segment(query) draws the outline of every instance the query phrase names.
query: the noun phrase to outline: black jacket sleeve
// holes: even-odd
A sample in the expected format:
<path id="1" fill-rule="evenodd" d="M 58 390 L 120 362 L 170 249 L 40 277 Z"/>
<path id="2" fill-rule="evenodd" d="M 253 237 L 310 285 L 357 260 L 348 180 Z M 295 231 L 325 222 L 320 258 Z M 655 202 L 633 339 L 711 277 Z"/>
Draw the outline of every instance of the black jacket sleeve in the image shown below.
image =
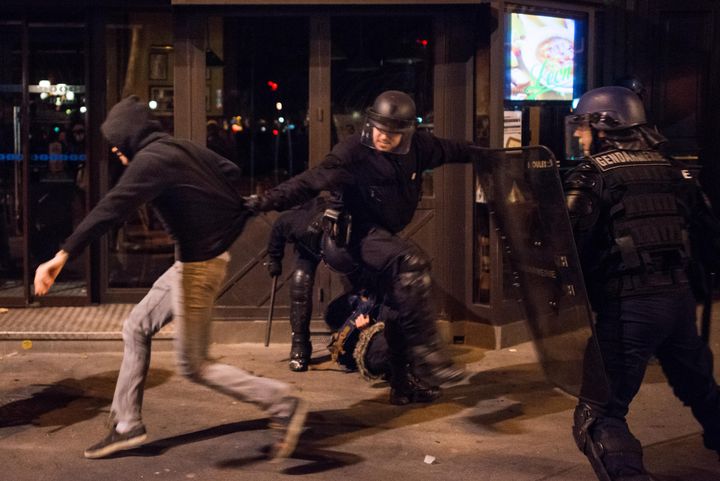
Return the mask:
<path id="1" fill-rule="evenodd" d="M 292 220 L 291 218 L 294 212 L 286 212 L 278 217 L 273 224 L 270 234 L 267 249 L 268 257 L 273 260 L 281 261 L 284 256 L 284 252 L 286 244 L 289 240 L 291 227 L 292 227 Z"/>
<path id="2" fill-rule="evenodd" d="M 473 156 L 470 143 L 466 141 L 459 141 L 441 138 L 424 132 L 418 132 L 417 134 L 419 148 L 422 152 L 421 158 L 423 165 L 423 170 L 432 169 L 440 166 L 446 163 L 468 163 L 473 161 Z"/>
<path id="3" fill-rule="evenodd" d="M 588 164 L 582 164 L 568 174 L 564 181 L 565 199 L 578 252 L 582 258 L 592 240 L 601 211 L 602 203 L 602 176 Z"/>
<path id="4" fill-rule="evenodd" d="M 349 146 L 344 143 L 340 143 L 333 149 L 319 165 L 296 176 L 267 191 L 263 195 L 262 210 L 273 210 L 282 211 L 302 203 L 316 196 L 324 190 L 332 191 L 354 183 L 354 177 L 350 171 L 351 155 Z"/>

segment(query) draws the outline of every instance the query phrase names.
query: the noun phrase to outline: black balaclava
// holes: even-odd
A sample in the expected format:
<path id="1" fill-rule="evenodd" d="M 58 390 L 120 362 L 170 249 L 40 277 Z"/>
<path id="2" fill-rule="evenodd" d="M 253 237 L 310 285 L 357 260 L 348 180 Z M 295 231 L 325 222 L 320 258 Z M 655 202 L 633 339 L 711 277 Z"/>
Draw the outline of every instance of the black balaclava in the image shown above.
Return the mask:
<path id="1" fill-rule="evenodd" d="M 161 123 L 154 119 L 151 111 L 139 97 L 133 95 L 122 100 L 112 107 L 105 121 L 101 126 L 101 131 L 111 145 L 118 148 L 128 159 L 132 159 L 137 152 L 147 144 L 148 137 L 155 133 L 163 133 Z"/>

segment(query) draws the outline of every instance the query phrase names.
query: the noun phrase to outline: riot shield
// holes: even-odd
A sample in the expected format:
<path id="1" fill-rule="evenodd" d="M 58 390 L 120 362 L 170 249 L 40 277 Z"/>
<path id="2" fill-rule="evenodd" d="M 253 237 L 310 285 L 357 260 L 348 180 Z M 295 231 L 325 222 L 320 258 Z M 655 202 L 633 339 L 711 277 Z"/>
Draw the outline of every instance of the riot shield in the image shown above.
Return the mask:
<path id="1" fill-rule="evenodd" d="M 518 293 L 540 362 L 549 381 L 569 394 L 602 404 L 608 399 L 609 388 L 594 330 L 592 317 L 573 236 L 556 161 L 551 151 L 542 146 L 515 149 L 488 149 L 476 147 L 476 171 L 493 219 L 499 231 L 506 257 L 510 262 L 514 285 Z"/>

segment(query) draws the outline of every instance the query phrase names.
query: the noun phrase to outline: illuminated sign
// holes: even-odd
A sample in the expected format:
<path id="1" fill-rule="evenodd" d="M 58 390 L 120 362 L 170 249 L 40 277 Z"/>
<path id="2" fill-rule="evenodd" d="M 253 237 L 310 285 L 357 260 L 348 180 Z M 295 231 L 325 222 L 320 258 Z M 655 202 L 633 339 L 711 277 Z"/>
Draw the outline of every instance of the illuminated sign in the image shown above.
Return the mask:
<path id="1" fill-rule="evenodd" d="M 510 12 L 509 37 L 506 76 L 506 100 L 549 100 L 572 101 L 577 75 L 577 52 L 576 37 L 578 21 L 576 19 Z"/>

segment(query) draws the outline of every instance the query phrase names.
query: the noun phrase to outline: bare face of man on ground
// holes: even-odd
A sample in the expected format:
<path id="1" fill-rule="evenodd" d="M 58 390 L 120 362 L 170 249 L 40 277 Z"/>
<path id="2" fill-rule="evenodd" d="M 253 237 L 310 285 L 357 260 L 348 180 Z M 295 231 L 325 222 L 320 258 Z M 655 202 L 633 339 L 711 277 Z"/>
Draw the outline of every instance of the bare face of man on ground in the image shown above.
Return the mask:
<path id="1" fill-rule="evenodd" d="M 372 137 L 373 135 L 373 144 L 376 150 L 386 152 L 390 152 L 396 149 L 400 144 L 403 137 L 403 133 L 389 132 L 373 126 Z"/>

